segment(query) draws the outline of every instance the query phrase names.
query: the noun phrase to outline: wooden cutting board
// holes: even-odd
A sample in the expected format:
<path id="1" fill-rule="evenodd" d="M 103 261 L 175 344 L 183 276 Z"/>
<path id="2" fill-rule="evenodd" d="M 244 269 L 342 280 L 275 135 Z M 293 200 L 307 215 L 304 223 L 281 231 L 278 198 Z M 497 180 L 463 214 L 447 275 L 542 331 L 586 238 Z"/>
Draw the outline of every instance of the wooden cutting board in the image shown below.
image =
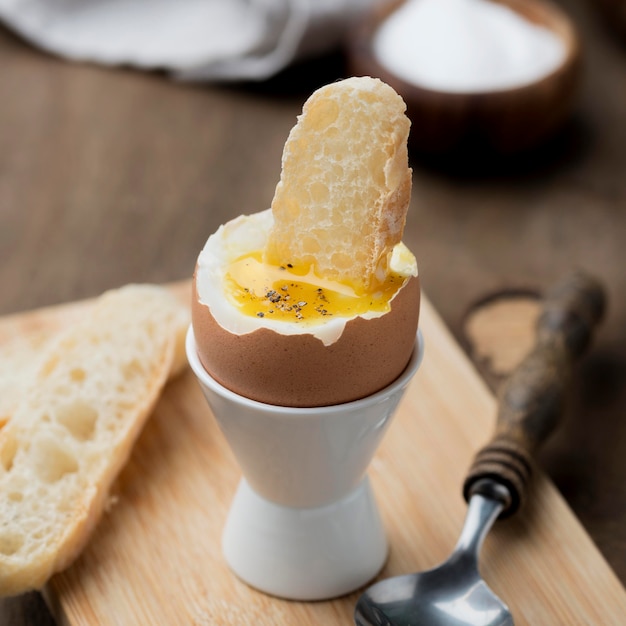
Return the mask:
<path id="1" fill-rule="evenodd" d="M 328 602 L 302 603 L 275 599 L 249 588 L 230 573 L 220 554 L 221 531 L 240 473 L 192 374 L 187 372 L 169 385 L 138 441 L 131 458 L 115 485 L 112 504 L 80 559 L 69 569 L 51 580 L 44 592 L 60 625 L 253 625 L 350 624 L 357 593 Z M 460 532 L 466 508 L 460 488 L 474 452 L 488 440 L 495 418 L 495 400 L 426 298 L 420 324 L 426 341 L 426 355 L 369 470 L 390 542 L 390 555 L 381 577 L 433 567 L 450 553 Z M 626 617 L 626 592 L 554 486 L 538 471 L 529 505 L 515 518 L 497 523 L 487 539 L 481 558 L 483 574 L 496 593 L 508 602 L 518 625 L 624 625 Z M 5 345 L 11 336 L 37 344 L 46 333 L 70 322 L 88 304 L 80 303 L 0 319 L 0 345 Z M 188 296 L 189 284 L 175 286 L 185 300 Z"/>

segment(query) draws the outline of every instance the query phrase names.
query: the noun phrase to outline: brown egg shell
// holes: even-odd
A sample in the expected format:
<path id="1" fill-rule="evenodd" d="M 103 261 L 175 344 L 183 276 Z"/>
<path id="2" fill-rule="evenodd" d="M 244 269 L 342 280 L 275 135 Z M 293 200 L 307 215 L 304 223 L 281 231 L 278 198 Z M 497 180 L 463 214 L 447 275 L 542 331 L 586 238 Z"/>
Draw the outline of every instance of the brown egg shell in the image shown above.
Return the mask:
<path id="1" fill-rule="evenodd" d="M 192 300 L 192 322 L 199 358 L 208 373 L 223 386 L 247 398 L 273 405 L 300 407 L 326 406 L 353 401 L 379 391 L 396 379 L 405 368 L 413 351 L 418 324 L 420 301 L 420 277 L 411 277 L 391 301 L 391 311 L 379 317 L 368 320 L 358 317 L 348 322 L 340 338 L 333 344 L 326 346 L 311 334 L 284 335 L 265 328 L 241 335 L 230 333 L 217 323 L 208 306 L 199 302 L 194 278 L 194 286 Z"/>

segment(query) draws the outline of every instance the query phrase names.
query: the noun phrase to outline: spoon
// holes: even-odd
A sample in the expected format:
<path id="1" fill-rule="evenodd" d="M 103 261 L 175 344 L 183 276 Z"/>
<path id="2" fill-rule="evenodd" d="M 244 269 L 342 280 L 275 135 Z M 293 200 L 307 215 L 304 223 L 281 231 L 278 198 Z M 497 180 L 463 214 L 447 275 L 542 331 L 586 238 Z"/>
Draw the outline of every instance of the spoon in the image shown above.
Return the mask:
<path id="1" fill-rule="evenodd" d="M 465 522 L 458 542 L 450 557 L 441 565 L 428 571 L 385 579 L 369 587 L 358 599 L 354 615 L 356 626 L 513 626 L 513 617 L 505 603 L 492 592 L 479 573 L 478 556 L 485 537 L 496 519 L 513 515 L 523 505 L 532 471 L 532 455 L 553 430 L 561 414 L 564 398 L 574 363 L 587 349 L 595 326 L 604 315 L 605 295 L 600 283 L 580 272 L 576 272 L 547 292 L 537 324 L 536 344 L 504 384 L 499 395 L 499 408 L 495 432 L 490 442 L 476 456 L 463 486 L 464 497 L 469 503 Z"/>

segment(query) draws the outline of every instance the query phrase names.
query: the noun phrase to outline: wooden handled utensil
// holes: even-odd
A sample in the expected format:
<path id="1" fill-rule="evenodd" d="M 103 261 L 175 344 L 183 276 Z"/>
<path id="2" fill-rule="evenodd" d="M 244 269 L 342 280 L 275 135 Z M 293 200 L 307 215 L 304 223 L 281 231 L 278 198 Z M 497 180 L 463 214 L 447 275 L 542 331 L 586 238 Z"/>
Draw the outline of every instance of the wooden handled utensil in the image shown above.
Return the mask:
<path id="1" fill-rule="evenodd" d="M 537 324 L 537 343 L 504 384 L 499 395 L 499 409 L 495 432 L 490 443 L 478 452 L 464 482 L 463 493 L 469 505 L 462 533 L 452 554 L 443 564 L 429 571 L 386 579 L 371 586 L 360 596 L 355 609 L 355 623 L 359 626 L 403 626 L 425 624 L 432 626 L 512 626 L 513 618 L 505 603 L 496 596 L 482 579 L 478 569 L 478 557 L 483 541 L 496 518 L 514 514 L 523 503 L 529 488 L 534 453 L 554 429 L 561 415 L 574 364 L 586 351 L 596 326 L 603 317 L 606 298 L 602 287 L 595 279 L 576 271 L 546 294 Z"/>

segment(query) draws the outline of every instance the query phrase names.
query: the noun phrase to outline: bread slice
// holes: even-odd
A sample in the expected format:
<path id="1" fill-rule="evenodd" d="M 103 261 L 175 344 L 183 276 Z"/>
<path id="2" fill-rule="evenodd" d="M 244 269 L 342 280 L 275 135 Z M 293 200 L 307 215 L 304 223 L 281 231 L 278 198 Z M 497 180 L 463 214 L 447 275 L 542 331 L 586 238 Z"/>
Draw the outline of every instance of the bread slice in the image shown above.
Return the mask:
<path id="1" fill-rule="evenodd" d="M 50 334 L 45 332 L 36 332 L 25 336 L 17 335 L 4 340 L 0 336 L 0 429 L 10 420 L 24 394 L 24 388 L 27 380 L 34 375 L 37 358 L 50 340 Z"/>
<path id="2" fill-rule="evenodd" d="M 347 283 L 359 291 L 367 291 L 373 280 L 385 278 L 387 257 L 393 246 L 401 241 L 411 194 L 412 171 L 408 166 L 407 142 L 410 126 L 404 101 L 392 88 L 378 79 L 367 77 L 354 77 L 326 85 L 313 93 L 304 105 L 303 112 L 290 134 L 284 148 L 281 177 L 272 204 L 274 224 L 266 250 L 266 260 L 275 264 L 314 269 L 319 276 Z"/>
<path id="3" fill-rule="evenodd" d="M 164 288 L 145 285 L 130 285 L 102 295 L 79 321 L 50 341 L 45 347 L 37 368 L 33 372 L 14 413 L 0 432 L 0 595 L 7 596 L 42 587 L 52 574 L 65 568 L 80 552 L 104 509 L 111 484 L 129 456 L 132 446 L 174 366 L 179 367 L 185 332 L 189 322 L 187 308 Z"/>
<path id="4" fill-rule="evenodd" d="M 8 422 L 24 394 L 25 387 L 34 374 L 40 356 L 45 350 L 47 345 L 59 332 L 72 325 L 84 315 L 85 307 L 91 306 L 88 300 L 73 305 L 69 311 L 63 307 L 50 307 L 44 316 L 38 311 L 17 314 L 3 318 L 0 328 L 0 429 Z"/>

